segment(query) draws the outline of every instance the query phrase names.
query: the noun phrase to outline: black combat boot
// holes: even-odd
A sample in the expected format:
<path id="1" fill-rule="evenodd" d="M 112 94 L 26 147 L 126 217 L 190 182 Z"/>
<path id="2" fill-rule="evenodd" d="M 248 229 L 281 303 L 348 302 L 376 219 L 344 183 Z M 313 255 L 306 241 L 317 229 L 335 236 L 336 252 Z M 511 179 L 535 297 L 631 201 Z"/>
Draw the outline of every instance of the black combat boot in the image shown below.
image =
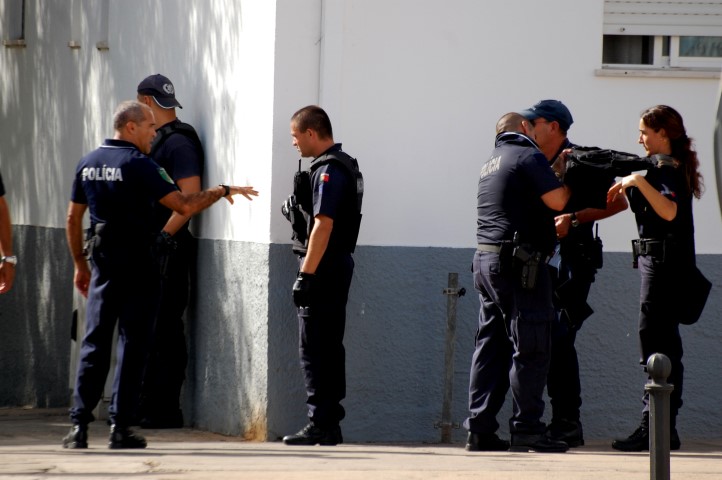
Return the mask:
<path id="1" fill-rule="evenodd" d="M 122 427 L 117 425 L 111 425 L 108 447 L 111 449 L 127 449 L 146 448 L 147 444 L 145 438 L 126 427 Z"/>
<path id="2" fill-rule="evenodd" d="M 618 439 L 613 441 L 612 446 L 614 449 L 627 452 L 634 452 L 649 451 L 650 445 L 649 412 L 644 412 L 642 421 L 639 427 L 628 437 L 624 439 Z M 676 429 L 674 418 L 670 426 L 670 450 L 679 450 L 681 446 L 680 438 Z"/>
<path id="3" fill-rule="evenodd" d="M 494 433 L 479 433 L 469 432 L 465 449 L 468 451 L 508 451 L 510 444 L 508 441 L 501 439 Z"/>
<path id="4" fill-rule="evenodd" d="M 511 443 L 509 451 L 518 452 L 525 452 L 532 451 L 540 453 L 564 453 L 570 448 L 564 441 L 560 441 L 549 438 L 546 434 L 512 434 L 511 439 Z"/>
<path id="5" fill-rule="evenodd" d="M 548 428 L 547 435 L 552 439 L 565 442 L 571 448 L 582 446 L 584 445 L 583 431 L 581 422 L 579 420 L 561 419 L 553 419 Z"/>
<path id="6" fill-rule="evenodd" d="M 297 433 L 292 435 L 288 435 L 283 438 L 283 442 L 287 445 L 305 445 L 309 446 L 318 444 L 326 446 L 331 446 L 343 443 L 343 440 L 340 426 L 337 425 L 329 428 L 322 428 L 310 423 Z"/>
<path id="7" fill-rule="evenodd" d="M 88 438 L 87 425 L 74 424 L 69 433 L 63 438 L 63 448 L 74 449 L 83 449 L 88 448 Z"/>
<path id="8" fill-rule="evenodd" d="M 643 412 L 643 417 L 641 422 L 637 429 L 630 435 L 626 438 L 622 439 L 615 439 L 612 443 L 612 448 L 622 451 L 629 452 L 637 452 L 649 450 L 649 412 Z"/>

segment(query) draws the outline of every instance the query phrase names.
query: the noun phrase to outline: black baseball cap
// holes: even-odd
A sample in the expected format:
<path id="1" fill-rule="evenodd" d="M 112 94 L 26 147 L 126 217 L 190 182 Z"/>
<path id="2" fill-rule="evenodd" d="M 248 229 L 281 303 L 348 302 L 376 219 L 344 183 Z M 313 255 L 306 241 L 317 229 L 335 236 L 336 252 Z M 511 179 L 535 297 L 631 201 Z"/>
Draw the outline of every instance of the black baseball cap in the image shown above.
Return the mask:
<path id="1" fill-rule="evenodd" d="M 573 123 L 573 118 L 568 108 L 559 100 L 553 100 L 543 100 L 537 103 L 533 106 L 520 112 L 520 114 L 529 120 L 534 120 L 538 118 L 543 118 L 547 120 L 558 122 L 563 131 L 567 131 Z"/>
<path id="2" fill-rule="evenodd" d="M 156 74 L 147 77 L 141 81 L 137 88 L 137 93 L 139 94 L 152 96 L 158 105 L 164 109 L 179 108 L 183 108 L 179 102 L 175 99 L 175 90 L 171 81 L 166 77 L 160 74 Z"/>

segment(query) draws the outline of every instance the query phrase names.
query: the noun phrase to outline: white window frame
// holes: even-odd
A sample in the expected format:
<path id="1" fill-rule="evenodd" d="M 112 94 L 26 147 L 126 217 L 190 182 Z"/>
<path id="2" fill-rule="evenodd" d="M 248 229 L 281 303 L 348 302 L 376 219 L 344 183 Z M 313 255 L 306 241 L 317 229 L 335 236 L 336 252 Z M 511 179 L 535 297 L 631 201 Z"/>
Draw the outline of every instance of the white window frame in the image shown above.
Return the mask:
<path id="1" fill-rule="evenodd" d="M 718 69 L 722 68 L 722 57 L 695 57 L 679 56 L 679 50 L 680 36 L 673 36 L 670 40 L 670 67 L 707 68 L 714 68 Z M 717 32 L 721 34 L 713 36 L 722 36 L 722 32 Z"/>
<path id="2" fill-rule="evenodd" d="M 679 57 L 679 36 L 722 36 L 722 0 L 604 0 L 604 35 L 633 35 L 654 37 L 652 64 L 602 64 L 600 73 L 606 70 L 626 70 L 663 71 L 668 70 L 699 72 L 714 72 L 718 78 L 722 64 L 722 57 Z M 662 54 L 665 36 L 670 38 L 669 56 Z"/>

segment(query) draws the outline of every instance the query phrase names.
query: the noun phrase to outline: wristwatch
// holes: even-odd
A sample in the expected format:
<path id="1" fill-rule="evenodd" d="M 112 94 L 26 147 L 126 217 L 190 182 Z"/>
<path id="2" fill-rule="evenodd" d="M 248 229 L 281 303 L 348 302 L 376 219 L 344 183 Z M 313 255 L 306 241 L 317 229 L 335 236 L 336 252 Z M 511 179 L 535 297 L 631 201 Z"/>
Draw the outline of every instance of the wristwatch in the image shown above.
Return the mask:
<path id="1" fill-rule="evenodd" d="M 571 226 L 574 227 L 578 227 L 580 224 L 579 220 L 578 220 L 575 212 L 574 212 L 570 214 Z"/>
<path id="2" fill-rule="evenodd" d="M 9 256 L 3 256 L 1 260 L 3 263 L 7 263 L 15 265 L 17 264 L 17 257 L 13 255 Z"/>
<path id="3" fill-rule="evenodd" d="M 225 184 L 220 184 L 221 187 L 224 188 L 224 195 L 222 196 L 226 197 L 229 196 L 231 192 L 230 190 L 230 186 Z"/>

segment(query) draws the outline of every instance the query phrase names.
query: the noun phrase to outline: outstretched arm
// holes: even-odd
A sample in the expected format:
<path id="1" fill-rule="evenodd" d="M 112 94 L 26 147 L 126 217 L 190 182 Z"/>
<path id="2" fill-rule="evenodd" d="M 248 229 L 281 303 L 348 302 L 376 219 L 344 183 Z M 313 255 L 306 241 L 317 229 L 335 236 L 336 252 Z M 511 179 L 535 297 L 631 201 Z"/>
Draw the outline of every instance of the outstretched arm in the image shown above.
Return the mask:
<path id="1" fill-rule="evenodd" d="M 164 231 L 171 235 L 174 235 L 190 220 L 190 216 L 184 216 L 175 211 L 173 211 L 171 216 L 163 228 Z M 200 176 L 194 176 L 177 180 L 176 183 L 183 194 L 187 194 L 196 193 L 201 191 L 201 181 Z"/>
<path id="2" fill-rule="evenodd" d="M 246 187 L 234 186 L 220 185 L 200 192 L 189 194 L 184 194 L 178 191 L 171 192 L 160 199 L 159 202 L 168 208 L 173 210 L 181 215 L 189 217 L 207 208 L 219 200 L 225 197 L 232 205 L 234 202 L 232 196 L 240 194 L 247 198 L 248 200 L 252 200 L 251 196 L 258 196 L 258 192 L 254 190 L 252 186 L 244 186 Z"/>

